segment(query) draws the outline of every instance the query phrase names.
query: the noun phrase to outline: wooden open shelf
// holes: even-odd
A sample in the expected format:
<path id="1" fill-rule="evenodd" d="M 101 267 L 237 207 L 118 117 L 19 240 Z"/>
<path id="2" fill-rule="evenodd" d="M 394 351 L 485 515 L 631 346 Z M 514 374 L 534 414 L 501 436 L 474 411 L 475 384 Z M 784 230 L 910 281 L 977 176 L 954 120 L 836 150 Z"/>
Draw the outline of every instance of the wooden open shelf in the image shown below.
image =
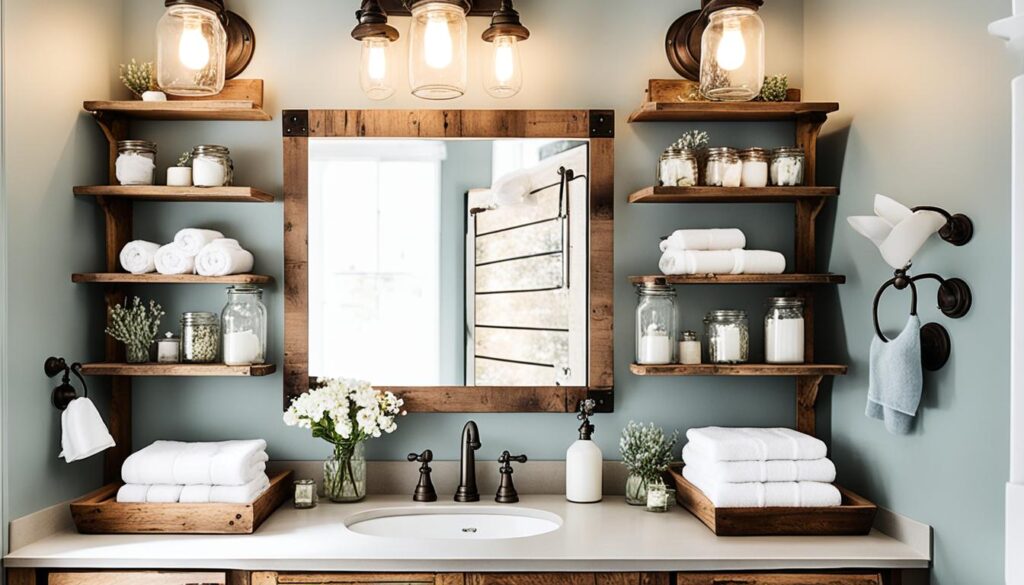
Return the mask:
<path id="1" fill-rule="evenodd" d="M 246 274 L 238 274 L 220 277 L 211 277 L 192 274 L 188 275 L 166 275 L 155 273 L 142 274 L 138 275 L 127 273 L 74 273 L 72 277 L 72 282 L 77 283 L 110 284 L 219 284 L 223 285 L 238 284 L 269 284 L 274 282 L 274 277 L 266 275 Z"/>
<path id="2" fill-rule="evenodd" d="M 629 122 L 686 121 L 766 121 L 793 120 L 809 117 L 823 117 L 839 109 L 838 103 L 828 102 L 702 102 L 646 102 L 629 117 Z"/>
<path id="3" fill-rule="evenodd" d="M 662 282 L 673 285 L 705 284 L 718 285 L 735 284 L 758 285 L 814 285 L 843 284 L 847 281 L 844 275 L 826 273 L 824 274 L 785 274 L 763 275 L 754 274 L 728 275 L 724 274 L 720 275 L 711 274 L 703 275 L 675 275 L 671 276 L 657 275 L 631 276 L 630 281 L 635 284 Z"/>
<path id="4" fill-rule="evenodd" d="M 846 365 L 824 364 L 711 364 L 689 365 L 674 364 L 664 365 L 643 365 L 633 363 L 630 368 L 633 374 L 640 376 L 745 376 L 749 377 L 810 376 L 824 376 L 845 375 L 848 369 Z"/>
<path id="5" fill-rule="evenodd" d="M 637 191 L 629 196 L 628 203 L 768 203 L 791 202 L 837 196 L 839 191 L 838 187 L 814 186 L 774 187 L 755 188 L 745 187 L 730 188 L 702 186 L 686 187 L 671 187 L 653 186 Z"/>
<path id="6" fill-rule="evenodd" d="M 252 100 L 209 100 L 149 102 L 133 100 L 131 101 L 86 101 L 83 105 L 84 109 L 95 114 L 104 114 L 135 119 L 188 121 L 186 120 L 209 121 L 270 121 L 273 117 Z"/>
<path id="7" fill-rule="evenodd" d="M 215 188 L 132 185 L 103 185 L 101 186 L 76 186 L 73 190 L 75 196 L 84 197 L 122 198 L 139 201 L 180 202 L 244 202 L 259 203 L 274 202 L 274 195 L 249 187 L 233 186 Z"/>
<path id="8" fill-rule="evenodd" d="M 168 364 L 148 363 L 140 364 L 118 363 L 87 363 L 82 366 L 82 374 L 93 376 L 128 376 L 163 377 L 257 377 L 270 375 L 276 371 L 276 366 L 271 364 L 246 366 L 231 366 L 223 364 Z"/>

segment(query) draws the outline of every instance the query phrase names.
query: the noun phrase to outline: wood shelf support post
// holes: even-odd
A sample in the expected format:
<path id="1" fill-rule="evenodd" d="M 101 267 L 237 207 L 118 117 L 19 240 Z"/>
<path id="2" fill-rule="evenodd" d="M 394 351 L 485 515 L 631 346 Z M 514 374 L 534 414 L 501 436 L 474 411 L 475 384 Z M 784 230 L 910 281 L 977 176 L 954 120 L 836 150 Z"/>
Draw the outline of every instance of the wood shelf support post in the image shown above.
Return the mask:
<path id="1" fill-rule="evenodd" d="M 802 115 L 797 118 L 795 126 L 796 137 L 796 146 L 803 148 L 805 155 L 805 186 L 817 186 L 817 143 L 820 131 L 827 119 L 827 113 L 815 112 Z"/>
<path id="2" fill-rule="evenodd" d="M 800 200 L 795 203 L 795 239 L 794 252 L 797 273 L 814 273 L 816 268 L 816 219 L 825 205 L 824 198 L 815 200 Z"/>
<path id="3" fill-rule="evenodd" d="M 800 376 L 796 378 L 797 394 L 796 430 L 809 435 L 815 435 L 816 417 L 815 408 L 823 376 L 815 375 L 813 376 Z"/>

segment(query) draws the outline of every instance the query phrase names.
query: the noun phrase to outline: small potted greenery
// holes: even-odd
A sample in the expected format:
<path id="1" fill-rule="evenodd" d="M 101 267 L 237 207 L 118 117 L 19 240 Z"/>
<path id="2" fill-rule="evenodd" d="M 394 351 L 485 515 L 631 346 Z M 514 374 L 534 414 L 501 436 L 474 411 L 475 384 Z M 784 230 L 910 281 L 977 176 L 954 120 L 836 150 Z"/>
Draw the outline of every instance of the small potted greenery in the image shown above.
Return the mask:
<path id="1" fill-rule="evenodd" d="M 646 505 L 648 486 L 659 483 L 661 474 L 667 470 L 672 461 L 672 451 L 678 439 L 678 431 L 674 431 L 671 438 L 667 438 L 663 430 L 652 423 L 646 426 L 630 421 L 623 430 L 620 440 L 620 449 L 624 464 L 629 472 L 626 485 L 626 502 L 631 505 Z"/>
<path id="2" fill-rule="evenodd" d="M 167 96 L 160 89 L 156 81 L 154 73 L 154 67 L 152 62 L 139 63 L 133 58 L 130 63 L 120 65 L 120 80 L 136 97 L 145 101 L 167 101 Z"/>
<path id="3" fill-rule="evenodd" d="M 149 302 L 148 308 L 142 304 L 139 297 L 134 297 L 132 306 L 117 304 L 109 310 L 109 324 L 105 332 L 115 339 L 125 344 L 126 352 L 126 362 L 131 363 L 145 363 L 149 361 L 151 347 L 158 332 L 161 319 L 165 314 L 161 306 L 154 301 Z"/>

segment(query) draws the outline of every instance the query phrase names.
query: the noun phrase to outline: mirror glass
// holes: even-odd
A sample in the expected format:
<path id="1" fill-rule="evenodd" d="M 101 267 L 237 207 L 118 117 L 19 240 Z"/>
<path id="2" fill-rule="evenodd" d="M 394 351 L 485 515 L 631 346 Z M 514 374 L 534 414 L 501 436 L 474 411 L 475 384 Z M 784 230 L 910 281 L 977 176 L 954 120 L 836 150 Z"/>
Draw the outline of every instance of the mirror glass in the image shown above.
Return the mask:
<path id="1" fill-rule="evenodd" d="M 588 363 L 588 141 L 564 139 L 445 140 L 425 139 L 309 139 L 309 375 L 365 379 L 379 386 L 587 386 Z"/>

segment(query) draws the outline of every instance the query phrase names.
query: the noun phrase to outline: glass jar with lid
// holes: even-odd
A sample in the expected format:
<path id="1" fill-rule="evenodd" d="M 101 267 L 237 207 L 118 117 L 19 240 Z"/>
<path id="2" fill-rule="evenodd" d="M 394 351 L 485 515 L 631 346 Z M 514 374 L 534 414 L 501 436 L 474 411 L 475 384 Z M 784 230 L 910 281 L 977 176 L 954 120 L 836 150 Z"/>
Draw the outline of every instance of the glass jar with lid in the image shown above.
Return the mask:
<path id="1" fill-rule="evenodd" d="M 180 359 L 180 352 L 181 342 L 180 338 L 174 336 L 172 332 L 169 331 L 165 333 L 165 337 L 161 338 L 156 341 L 157 349 L 157 363 L 178 363 Z"/>
<path id="2" fill-rule="evenodd" d="M 708 313 L 705 318 L 705 336 L 707 340 L 709 363 L 747 363 L 749 356 L 749 323 L 747 313 L 741 310 L 717 310 Z"/>
<path id="3" fill-rule="evenodd" d="M 156 152 L 158 148 L 154 142 L 142 140 L 123 140 L 117 142 L 118 156 L 115 163 L 115 172 L 118 182 L 122 185 L 150 185 L 154 184 Z"/>
<path id="4" fill-rule="evenodd" d="M 804 184 L 805 154 L 803 149 L 798 147 L 775 148 L 772 152 L 770 176 L 772 184 L 778 186 L 799 186 Z"/>
<path id="5" fill-rule="evenodd" d="M 192 177 L 193 185 L 197 187 L 218 187 L 231 185 L 233 181 L 233 172 L 234 168 L 229 149 L 223 146 L 213 145 L 199 145 L 192 150 Z"/>
<path id="6" fill-rule="evenodd" d="M 707 149 L 707 159 L 705 181 L 707 186 L 730 187 L 740 187 L 742 177 L 742 163 L 736 150 L 728 147 L 716 147 Z"/>
<path id="7" fill-rule="evenodd" d="M 768 152 L 763 148 L 755 148 L 742 149 L 739 154 L 742 164 L 741 186 L 745 187 L 762 188 L 768 186 L 769 174 L 769 163 L 770 157 Z"/>
<path id="8" fill-rule="evenodd" d="M 796 363 L 803 363 L 805 359 L 804 349 L 805 337 L 804 302 L 800 297 L 774 297 L 768 299 L 768 305 L 764 320 L 765 328 L 765 346 L 766 362 L 783 364 Z"/>
<path id="9" fill-rule="evenodd" d="M 675 338 L 677 315 L 676 290 L 663 279 L 656 279 L 651 282 L 646 282 L 637 286 L 638 298 L 636 313 L 636 363 L 646 365 L 660 365 L 676 363 L 677 344 Z"/>
<path id="10" fill-rule="evenodd" d="M 219 332 L 220 328 L 218 315 L 211 312 L 185 312 L 181 318 L 181 362 L 186 363 L 214 363 L 217 359 L 219 348 Z"/>
<path id="11" fill-rule="evenodd" d="M 223 338 L 223 362 L 228 365 L 249 365 L 265 363 L 267 326 L 267 310 L 262 301 L 262 289 L 253 285 L 235 285 L 227 288 L 228 300 L 221 314 L 221 327 Z"/>
<path id="12" fill-rule="evenodd" d="M 685 187 L 695 186 L 698 181 L 698 163 L 696 154 L 693 150 L 681 147 L 681 143 L 677 142 L 664 151 L 659 160 L 657 178 L 660 186 Z"/>

